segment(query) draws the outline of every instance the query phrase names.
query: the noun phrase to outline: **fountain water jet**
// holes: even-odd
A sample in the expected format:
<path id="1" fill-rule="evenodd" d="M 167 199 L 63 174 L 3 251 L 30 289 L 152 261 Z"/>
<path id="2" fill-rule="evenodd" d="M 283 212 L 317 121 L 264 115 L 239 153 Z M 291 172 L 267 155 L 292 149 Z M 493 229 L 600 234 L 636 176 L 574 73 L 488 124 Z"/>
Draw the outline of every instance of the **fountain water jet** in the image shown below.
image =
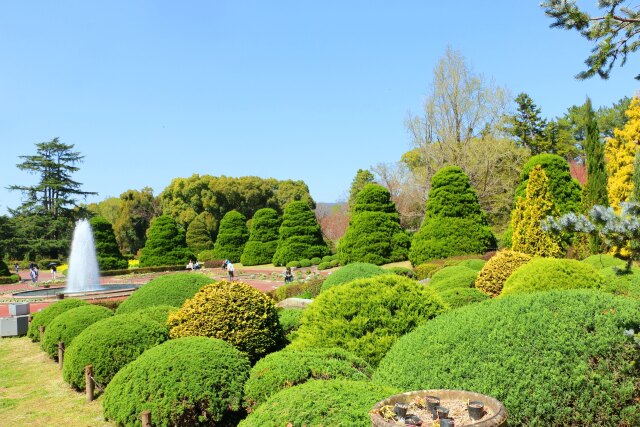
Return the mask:
<path id="1" fill-rule="evenodd" d="M 65 289 L 65 293 L 74 293 L 91 291 L 101 289 L 100 284 L 100 277 L 92 230 L 89 221 L 85 219 L 77 220 L 73 235 L 69 265 L 67 276 L 67 285 Z"/>

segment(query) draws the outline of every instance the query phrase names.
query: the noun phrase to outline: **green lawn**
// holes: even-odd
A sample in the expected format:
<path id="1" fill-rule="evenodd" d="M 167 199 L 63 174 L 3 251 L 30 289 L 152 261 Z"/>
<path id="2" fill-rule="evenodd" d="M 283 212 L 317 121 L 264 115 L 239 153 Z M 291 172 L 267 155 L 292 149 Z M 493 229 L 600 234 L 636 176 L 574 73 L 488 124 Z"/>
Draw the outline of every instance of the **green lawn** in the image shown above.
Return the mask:
<path id="1" fill-rule="evenodd" d="M 0 338 L 0 424 L 8 426 L 63 426 L 67 427 L 106 426 L 114 425 L 104 421 L 102 414 L 101 399 L 87 404 L 84 393 L 73 391 L 62 379 L 62 375 L 57 365 L 42 352 L 37 344 L 26 338 Z"/>

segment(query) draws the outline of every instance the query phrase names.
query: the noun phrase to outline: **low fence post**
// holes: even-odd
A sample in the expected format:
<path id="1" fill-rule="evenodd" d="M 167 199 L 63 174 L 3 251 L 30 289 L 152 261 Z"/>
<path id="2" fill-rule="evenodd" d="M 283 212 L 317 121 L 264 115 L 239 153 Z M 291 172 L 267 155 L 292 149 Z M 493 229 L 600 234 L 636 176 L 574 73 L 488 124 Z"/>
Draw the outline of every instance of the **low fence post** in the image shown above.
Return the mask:
<path id="1" fill-rule="evenodd" d="M 142 427 L 151 427 L 151 415 L 150 411 L 146 410 L 141 413 L 141 417 Z"/>
<path id="2" fill-rule="evenodd" d="M 65 350 L 65 345 L 63 341 L 60 341 L 58 345 L 58 363 L 59 369 L 62 369 L 63 367 L 64 354 Z"/>
<path id="3" fill-rule="evenodd" d="M 45 331 L 45 327 L 44 325 L 40 325 L 39 328 L 39 341 L 42 342 L 43 342 L 44 333 Z"/>
<path id="4" fill-rule="evenodd" d="M 87 402 L 92 402 L 94 398 L 94 388 L 93 373 L 93 369 L 92 365 L 87 365 L 85 368 L 85 376 L 86 390 L 85 388 Z"/>

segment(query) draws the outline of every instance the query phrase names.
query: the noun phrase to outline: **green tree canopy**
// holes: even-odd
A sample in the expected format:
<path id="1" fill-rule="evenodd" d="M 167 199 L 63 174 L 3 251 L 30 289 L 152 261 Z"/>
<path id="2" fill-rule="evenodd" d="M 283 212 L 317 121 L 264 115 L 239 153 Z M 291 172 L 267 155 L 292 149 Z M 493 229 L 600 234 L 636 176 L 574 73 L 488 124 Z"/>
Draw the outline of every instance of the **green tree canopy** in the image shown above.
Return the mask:
<path id="1" fill-rule="evenodd" d="M 227 212 L 221 221 L 219 230 L 214 247 L 214 257 L 221 259 L 227 259 L 233 262 L 239 262 L 243 252 L 245 244 L 249 238 L 249 233 L 246 224 L 246 217 L 238 211 L 232 210 Z"/>
<path id="2" fill-rule="evenodd" d="M 358 169 L 357 173 L 353 180 L 350 188 L 349 201 L 348 203 L 351 208 L 355 202 L 357 195 L 364 186 L 370 183 L 373 183 L 375 178 L 373 174 L 369 170 L 365 169 Z"/>
<path id="3" fill-rule="evenodd" d="M 100 270 L 105 270 L 126 269 L 128 266 L 128 262 L 122 255 L 119 249 L 111 223 L 101 216 L 95 216 L 89 220 L 93 232 L 97 259 Z"/>
<path id="4" fill-rule="evenodd" d="M 136 254 L 145 244 L 147 236 L 147 231 L 153 218 L 157 217 L 161 212 L 158 199 L 153 196 L 153 191 L 150 187 L 146 187 L 141 190 L 128 190 L 120 195 L 121 207 L 117 219 L 113 225 L 120 248 L 123 253 Z"/>
<path id="5" fill-rule="evenodd" d="M 208 250 L 213 249 L 214 243 L 218 228 L 218 221 L 208 212 L 202 212 L 188 225 L 186 233 L 186 241 L 189 248 L 196 254 L 204 250 Z"/>
<path id="6" fill-rule="evenodd" d="M 153 220 L 147 234 L 148 238 L 144 247 L 141 252 L 140 263 L 140 267 L 186 264 L 190 258 L 193 258 L 193 253 L 186 247 L 185 234 L 178 226 L 175 220 L 171 217 L 167 215 L 163 215 Z"/>
<path id="7" fill-rule="evenodd" d="M 321 230 L 314 213 L 304 201 L 294 201 L 287 205 L 284 212 L 282 225 L 280 227 L 278 245 L 272 261 L 274 265 L 279 266 L 285 265 L 289 262 L 304 259 L 310 259 L 316 257 L 322 257 L 329 254 L 329 250 L 323 238 Z"/>

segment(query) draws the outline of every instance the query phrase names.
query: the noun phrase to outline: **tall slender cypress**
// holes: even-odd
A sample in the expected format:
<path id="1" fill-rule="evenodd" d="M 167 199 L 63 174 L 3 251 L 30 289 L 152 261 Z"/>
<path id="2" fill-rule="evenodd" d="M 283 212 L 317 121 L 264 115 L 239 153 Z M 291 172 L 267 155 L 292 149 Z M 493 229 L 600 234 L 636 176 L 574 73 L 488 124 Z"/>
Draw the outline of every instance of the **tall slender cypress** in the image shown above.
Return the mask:
<path id="1" fill-rule="evenodd" d="M 600 137 L 597 122 L 592 107 L 591 101 L 588 97 L 585 103 L 586 119 L 586 140 L 585 144 L 587 173 L 587 181 L 583 189 L 583 208 L 584 212 L 588 212 L 592 206 L 597 205 L 608 206 L 607 181 L 607 175 L 605 163 L 604 144 L 600 141 Z"/>

